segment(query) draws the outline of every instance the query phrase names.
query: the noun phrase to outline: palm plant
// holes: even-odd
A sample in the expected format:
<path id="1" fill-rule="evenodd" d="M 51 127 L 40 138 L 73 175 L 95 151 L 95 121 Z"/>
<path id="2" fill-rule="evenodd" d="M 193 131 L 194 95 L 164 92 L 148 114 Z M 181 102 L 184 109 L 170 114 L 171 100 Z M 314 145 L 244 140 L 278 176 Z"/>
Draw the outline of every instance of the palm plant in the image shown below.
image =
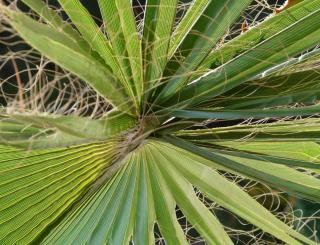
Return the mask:
<path id="1" fill-rule="evenodd" d="M 228 228 L 224 226 L 204 200 L 209 200 L 286 244 L 317 244 L 274 215 L 228 177 L 226 173 L 256 181 L 301 198 L 316 202 L 320 201 L 319 159 L 320 120 L 315 116 L 319 111 L 319 63 L 320 53 L 317 47 L 320 41 L 320 0 L 293 1 L 281 13 L 273 14 L 260 23 L 240 28 L 237 21 L 253 3 L 249 0 L 192 0 L 184 13 L 179 12 L 179 0 L 147 0 L 142 20 L 135 16 L 131 1 L 117 0 L 98 0 L 104 25 L 100 28 L 79 0 L 58 0 L 69 20 L 64 20 L 59 13 L 40 0 L 20 0 L 34 12 L 30 16 L 18 10 L 13 3 L 0 5 L 3 27 L 11 26 L 26 42 L 65 71 L 73 73 L 68 84 L 75 85 L 74 79 L 81 79 L 100 98 L 103 109 L 92 115 L 56 112 L 44 113 L 29 109 L 23 102 L 18 109 L 2 107 L 0 117 L 0 244 L 24 244 L 33 243 L 56 244 L 153 244 L 158 231 L 166 244 L 188 244 L 188 239 L 176 216 L 177 207 L 188 221 L 208 244 L 233 244 Z M 30 97 L 30 91 L 22 91 L 18 99 Z M 242 33 L 229 33 L 233 29 L 242 29 Z"/>

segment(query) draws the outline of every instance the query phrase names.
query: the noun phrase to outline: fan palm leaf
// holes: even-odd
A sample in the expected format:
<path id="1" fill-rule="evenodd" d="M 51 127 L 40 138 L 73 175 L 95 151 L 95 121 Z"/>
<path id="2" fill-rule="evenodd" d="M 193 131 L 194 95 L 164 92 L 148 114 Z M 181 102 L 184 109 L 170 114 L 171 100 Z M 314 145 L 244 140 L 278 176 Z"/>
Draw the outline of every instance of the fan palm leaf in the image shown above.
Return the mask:
<path id="1" fill-rule="evenodd" d="M 320 203 L 320 166 L 318 141 L 320 137 L 319 104 L 319 88 L 320 0 L 292 1 L 258 24 L 253 23 L 244 33 L 227 34 L 234 28 L 239 29 L 239 20 L 254 4 L 252 0 L 239 1 L 191 0 L 185 12 L 180 11 L 180 0 L 147 0 L 143 6 L 143 18 L 137 16 L 132 1 L 114 0 L 97 0 L 103 23 L 102 27 L 80 0 L 58 0 L 59 5 L 65 16 L 41 0 L 21 0 L 32 12 L 32 16 L 19 10 L 14 1 L 10 4 L 0 3 L 0 11 L 3 27 L 10 25 L 19 36 L 40 54 L 54 63 L 65 73 L 82 83 L 108 106 L 99 115 L 94 108 L 91 115 L 78 113 L 40 112 L 33 107 L 16 110 L 5 103 L 0 109 L 0 244 L 153 244 L 162 240 L 167 244 L 188 244 L 193 242 L 178 216 L 182 214 L 188 225 L 208 244 L 233 244 L 238 241 L 212 206 L 217 206 L 268 234 L 266 242 L 274 241 L 289 244 L 318 244 L 316 238 L 308 238 L 278 217 L 237 183 L 233 181 L 231 175 L 258 182 L 294 197 Z M 236 120 L 242 123 L 229 126 Z M 20 99 L 31 95 L 26 92 Z M 69 85 L 75 84 L 71 78 Z M 101 107 L 97 101 L 95 108 Z"/>

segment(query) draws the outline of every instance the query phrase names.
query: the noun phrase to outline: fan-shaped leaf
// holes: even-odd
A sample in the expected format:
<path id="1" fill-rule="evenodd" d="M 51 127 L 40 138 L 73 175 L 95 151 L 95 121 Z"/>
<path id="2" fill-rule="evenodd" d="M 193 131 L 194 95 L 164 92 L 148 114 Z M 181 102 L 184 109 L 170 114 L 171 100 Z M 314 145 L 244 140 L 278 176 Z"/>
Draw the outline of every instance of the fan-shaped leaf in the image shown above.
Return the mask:
<path id="1" fill-rule="evenodd" d="M 14 151 L 7 153 L 5 157 L 1 159 L 0 170 L 0 223 L 2 228 L 0 230 L 0 241 L 4 244 L 28 243 L 36 239 L 49 226 L 56 220 L 77 200 L 86 192 L 89 185 L 101 175 L 101 171 L 107 167 L 115 156 L 116 150 L 115 142 L 111 141 L 97 144 L 93 144 L 47 151 L 33 151 L 29 153 L 24 151 Z M 3 150 L 0 154 L 3 156 Z"/>

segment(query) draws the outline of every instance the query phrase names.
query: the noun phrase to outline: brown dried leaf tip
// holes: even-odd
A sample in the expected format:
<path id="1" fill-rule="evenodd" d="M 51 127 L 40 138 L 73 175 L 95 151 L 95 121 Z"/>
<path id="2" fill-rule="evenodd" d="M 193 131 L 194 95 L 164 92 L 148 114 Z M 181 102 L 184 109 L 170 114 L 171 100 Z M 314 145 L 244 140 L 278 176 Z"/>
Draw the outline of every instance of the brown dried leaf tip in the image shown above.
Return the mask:
<path id="1" fill-rule="evenodd" d="M 275 11 L 277 13 L 279 13 L 285 10 L 298 3 L 304 1 L 302 0 L 287 0 L 280 8 L 276 8 Z"/>

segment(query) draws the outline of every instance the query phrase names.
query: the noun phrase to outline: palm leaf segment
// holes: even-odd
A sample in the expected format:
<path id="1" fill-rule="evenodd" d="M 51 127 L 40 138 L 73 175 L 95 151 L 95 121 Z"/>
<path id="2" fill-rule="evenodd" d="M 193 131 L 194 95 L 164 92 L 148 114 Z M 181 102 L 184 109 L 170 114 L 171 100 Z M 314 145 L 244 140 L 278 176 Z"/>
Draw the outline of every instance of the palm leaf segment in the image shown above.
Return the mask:
<path id="1" fill-rule="evenodd" d="M 185 244 L 189 242 L 176 216 L 177 207 L 205 241 L 211 244 L 233 244 L 231 237 L 215 215 L 196 194 L 195 188 L 209 199 L 262 230 L 288 244 L 316 244 L 281 221 L 229 179 L 221 175 L 222 171 L 259 181 L 273 187 L 316 202 L 320 201 L 320 180 L 299 170 L 304 169 L 319 174 L 320 164 L 318 159 L 319 151 L 320 126 L 318 118 L 308 118 L 261 124 L 245 122 L 241 125 L 194 130 L 181 130 L 208 119 L 233 120 L 311 116 L 319 112 L 319 56 L 317 49 L 296 58 L 300 54 L 315 47 L 320 41 L 320 0 L 303 1 L 273 16 L 223 45 L 217 45 L 246 8 L 251 4 L 251 0 L 237 1 L 193 0 L 184 16 L 177 18 L 178 0 L 148 0 L 145 7 L 143 27 L 136 21 L 131 1 L 116 0 L 98 1 L 106 30 L 100 28 L 79 0 L 58 0 L 73 24 L 63 21 L 57 13 L 40 0 L 21 0 L 45 21 L 39 22 L 9 6 L 1 5 L 1 14 L 28 43 L 54 62 L 82 79 L 113 106 L 113 111 L 98 119 L 65 115 L 41 114 L 1 111 L 0 132 L 0 223 L 0 244 L 26 244 L 31 242 L 49 244 L 127 244 L 132 241 L 136 244 L 154 244 L 155 224 L 167 244 Z M 284 154 L 293 150 L 295 154 Z M 291 107 L 299 102 L 299 107 Z"/>

